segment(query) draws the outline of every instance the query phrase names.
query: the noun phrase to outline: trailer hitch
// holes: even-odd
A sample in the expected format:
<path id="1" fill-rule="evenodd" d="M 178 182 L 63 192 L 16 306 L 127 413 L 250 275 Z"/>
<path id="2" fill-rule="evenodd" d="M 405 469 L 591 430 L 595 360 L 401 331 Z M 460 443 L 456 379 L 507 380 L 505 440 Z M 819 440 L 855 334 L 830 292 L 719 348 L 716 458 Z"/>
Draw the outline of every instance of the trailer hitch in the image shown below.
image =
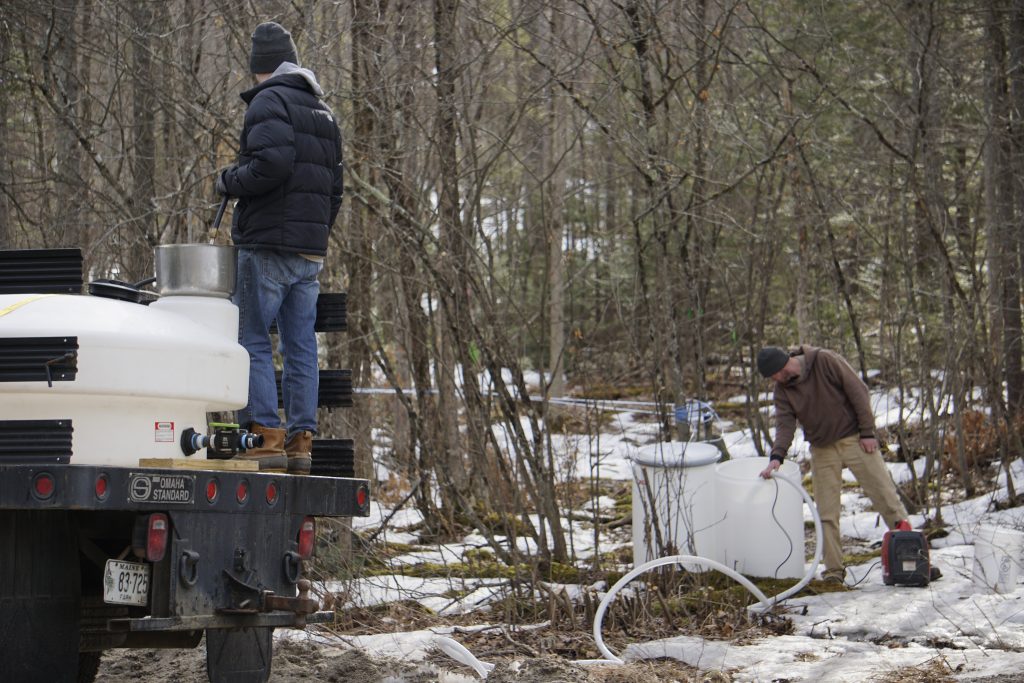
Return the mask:
<path id="1" fill-rule="evenodd" d="M 320 608 L 319 601 L 310 596 L 311 582 L 307 579 L 302 579 L 298 581 L 299 594 L 295 597 L 288 597 L 276 595 L 273 591 L 264 591 L 262 598 L 262 611 L 270 611 L 279 610 L 293 612 L 304 622 L 304 616 L 318 612 Z"/>
<path id="2" fill-rule="evenodd" d="M 220 611 L 237 614 L 254 613 L 262 610 L 263 589 L 257 573 L 249 567 L 248 556 L 246 550 L 241 548 L 235 548 L 232 570 L 222 569 L 223 574 L 228 580 L 228 586 L 230 594 L 231 606 Z"/>

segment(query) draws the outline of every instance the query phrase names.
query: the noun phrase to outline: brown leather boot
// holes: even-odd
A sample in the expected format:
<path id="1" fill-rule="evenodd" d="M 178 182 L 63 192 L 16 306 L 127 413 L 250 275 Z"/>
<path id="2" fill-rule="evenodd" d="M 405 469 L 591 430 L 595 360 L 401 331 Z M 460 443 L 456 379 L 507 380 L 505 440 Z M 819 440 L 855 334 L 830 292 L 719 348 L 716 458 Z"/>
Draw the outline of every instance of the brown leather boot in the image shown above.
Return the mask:
<path id="1" fill-rule="evenodd" d="M 287 454 L 287 469 L 288 473 L 305 475 L 310 473 L 311 467 L 312 432 L 303 430 L 295 433 L 286 441 L 285 450 Z"/>
<path id="2" fill-rule="evenodd" d="M 234 459 L 246 461 L 256 461 L 259 465 L 259 472 L 286 472 L 288 459 L 284 449 L 285 429 L 271 428 L 255 423 L 251 423 L 250 428 L 251 433 L 262 435 L 264 439 L 263 447 L 250 449 L 234 456 Z"/>

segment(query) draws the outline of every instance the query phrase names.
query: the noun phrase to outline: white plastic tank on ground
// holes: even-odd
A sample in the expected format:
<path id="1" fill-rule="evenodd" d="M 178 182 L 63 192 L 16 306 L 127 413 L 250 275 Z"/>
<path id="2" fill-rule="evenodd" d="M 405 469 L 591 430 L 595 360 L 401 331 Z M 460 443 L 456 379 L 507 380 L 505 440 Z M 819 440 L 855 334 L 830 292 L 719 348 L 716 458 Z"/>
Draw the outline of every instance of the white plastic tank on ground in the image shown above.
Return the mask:
<path id="1" fill-rule="evenodd" d="M 768 466 L 769 458 L 740 458 L 721 463 L 715 467 L 717 516 L 721 521 L 717 535 L 720 562 L 747 576 L 782 578 L 802 578 L 805 573 L 805 546 L 802 498 L 796 490 L 786 484 L 761 478 L 760 473 Z M 796 481 L 800 480 L 799 466 L 792 462 L 785 462 L 780 470 L 781 474 Z"/>
<path id="2" fill-rule="evenodd" d="M 640 448 L 633 458 L 633 495 L 632 499 L 634 564 L 638 565 L 653 559 L 676 554 L 688 554 L 715 558 L 717 554 L 718 521 L 716 517 L 714 467 L 722 455 L 712 444 L 698 442 L 660 442 Z M 694 566 L 690 569 L 702 571 L 703 567 Z"/>
<path id="3" fill-rule="evenodd" d="M 974 585 L 986 587 L 998 593 L 1007 593 L 1015 591 L 1024 553 L 1024 532 L 994 525 L 981 525 L 974 535 L 974 556 L 972 578 Z"/>

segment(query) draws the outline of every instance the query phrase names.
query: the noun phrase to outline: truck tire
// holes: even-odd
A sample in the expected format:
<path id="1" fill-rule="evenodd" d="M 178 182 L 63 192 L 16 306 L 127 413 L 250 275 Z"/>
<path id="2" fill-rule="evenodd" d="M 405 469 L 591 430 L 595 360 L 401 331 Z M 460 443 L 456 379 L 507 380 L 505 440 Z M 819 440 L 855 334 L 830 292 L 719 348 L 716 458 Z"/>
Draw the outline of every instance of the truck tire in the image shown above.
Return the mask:
<path id="1" fill-rule="evenodd" d="M 71 513 L 66 511 L 2 511 L 0 515 L 0 613 L 0 642 L 4 643 L 3 680 L 21 683 L 76 681 L 78 673 L 80 600 L 80 575 L 76 526 Z"/>
<path id="2" fill-rule="evenodd" d="M 265 683 L 269 678 L 271 672 L 272 654 L 272 637 L 273 629 L 269 627 L 253 627 L 238 629 L 207 629 L 206 634 L 207 666 L 207 675 L 211 683 Z"/>

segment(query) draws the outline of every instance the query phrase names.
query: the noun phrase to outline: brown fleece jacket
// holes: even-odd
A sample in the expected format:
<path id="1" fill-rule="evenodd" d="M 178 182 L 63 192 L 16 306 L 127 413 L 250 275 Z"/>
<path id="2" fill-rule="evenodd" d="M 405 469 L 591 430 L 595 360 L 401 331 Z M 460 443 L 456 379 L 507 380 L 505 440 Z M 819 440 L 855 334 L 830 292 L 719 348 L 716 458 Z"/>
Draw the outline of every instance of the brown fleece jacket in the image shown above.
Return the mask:
<path id="1" fill-rule="evenodd" d="M 828 350 L 804 345 L 789 354 L 803 357 L 803 370 L 800 375 L 786 384 L 775 382 L 774 393 L 776 432 L 771 455 L 785 457 L 792 442 L 797 420 L 801 424 L 806 439 L 814 447 L 824 447 L 850 435 L 858 435 L 862 438 L 873 438 L 875 434 L 874 416 L 870 405 L 868 389 L 846 361 L 840 355 Z"/>

